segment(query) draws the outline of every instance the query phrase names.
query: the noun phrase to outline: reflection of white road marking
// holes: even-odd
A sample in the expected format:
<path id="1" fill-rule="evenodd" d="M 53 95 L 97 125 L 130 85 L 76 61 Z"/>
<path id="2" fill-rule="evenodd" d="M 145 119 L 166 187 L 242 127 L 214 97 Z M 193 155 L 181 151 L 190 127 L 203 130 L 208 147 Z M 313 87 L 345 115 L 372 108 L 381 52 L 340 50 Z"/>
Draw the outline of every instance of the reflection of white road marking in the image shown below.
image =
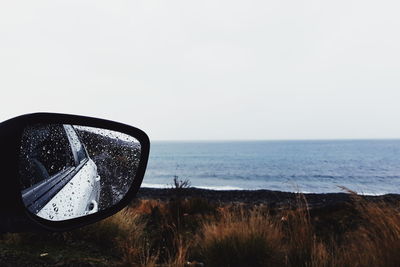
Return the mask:
<path id="1" fill-rule="evenodd" d="M 139 143 L 139 141 L 135 138 L 126 134 L 115 131 L 104 129 L 92 127 L 82 126 L 74 125 L 74 128 L 79 129 L 77 130 L 85 131 L 101 135 L 102 136 L 109 137 L 115 139 L 124 141 L 128 142 Z"/>

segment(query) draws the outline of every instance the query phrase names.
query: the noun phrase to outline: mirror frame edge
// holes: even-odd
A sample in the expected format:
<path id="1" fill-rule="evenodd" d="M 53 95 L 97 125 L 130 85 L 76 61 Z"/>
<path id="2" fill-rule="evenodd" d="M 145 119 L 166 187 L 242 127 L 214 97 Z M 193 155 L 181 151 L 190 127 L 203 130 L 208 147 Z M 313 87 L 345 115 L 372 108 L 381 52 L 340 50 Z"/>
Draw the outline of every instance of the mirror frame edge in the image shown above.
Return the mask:
<path id="1" fill-rule="evenodd" d="M 0 153 L 0 158 L 8 160 L 6 175 L 10 176 L 11 178 L 2 179 L 0 183 L 1 187 L 0 192 L 3 196 L 0 200 L 4 201 L 10 198 L 17 202 L 8 206 L 0 204 L 0 213 L 5 217 L 10 217 L 0 224 L 1 228 L 6 228 L 6 232 L 15 232 L 37 230 L 58 232 L 70 230 L 90 224 L 106 218 L 120 211 L 134 199 L 142 183 L 147 165 L 150 149 L 150 140 L 146 133 L 138 128 L 114 121 L 77 115 L 54 113 L 33 113 L 16 117 L 8 120 L 0 124 L 0 138 L 13 136 L 12 141 L 6 140 L 0 140 L 0 144 L 6 147 L 5 152 Z M 26 126 L 38 123 L 45 123 L 81 125 L 100 128 L 117 131 L 133 137 L 139 141 L 141 146 L 141 152 L 139 164 L 136 174 L 132 184 L 124 197 L 119 202 L 112 206 L 93 214 L 88 215 L 63 221 L 49 221 L 31 213 L 25 208 L 20 191 L 21 186 L 18 171 L 18 167 L 22 133 Z M 6 157 L 6 154 L 11 154 L 13 157 Z M 11 186 L 11 190 L 6 189 Z M 1 211 L 8 210 L 5 213 Z"/>

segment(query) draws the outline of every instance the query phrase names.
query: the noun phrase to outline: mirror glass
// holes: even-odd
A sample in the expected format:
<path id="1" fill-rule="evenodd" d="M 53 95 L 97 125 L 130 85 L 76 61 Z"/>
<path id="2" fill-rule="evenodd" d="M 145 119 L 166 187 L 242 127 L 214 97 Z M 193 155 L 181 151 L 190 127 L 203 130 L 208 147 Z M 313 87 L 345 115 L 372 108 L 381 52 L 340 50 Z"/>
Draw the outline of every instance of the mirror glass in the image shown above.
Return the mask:
<path id="1" fill-rule="evenodd" d="M 83 126 L 60 124 L 36 124 L 25 128 L 23 133 L 20 153 L 19 170 L 22 198 L 25 206 L 32 213 L 47 220 L 58 221 L 66 220 L 95 213 L 114 205 L 122 199 L 132 185 L 139 164 L 141 149 L 140 143 L 133 137 L 119 132 L 103 129 Z"/>

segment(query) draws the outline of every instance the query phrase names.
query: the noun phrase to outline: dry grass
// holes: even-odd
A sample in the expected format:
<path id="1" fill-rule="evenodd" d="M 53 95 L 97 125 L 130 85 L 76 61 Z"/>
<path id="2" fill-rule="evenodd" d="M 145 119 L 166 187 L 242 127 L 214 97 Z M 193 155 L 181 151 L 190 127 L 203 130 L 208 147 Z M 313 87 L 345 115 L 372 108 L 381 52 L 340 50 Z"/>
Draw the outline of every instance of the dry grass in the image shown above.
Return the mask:
<path id="1" fill-rule="evenodd" d="M 205 262 L 207 266 L 250 266 L 254 267 L 261 266 L 273 266 L 283 264 L 285 260 L 284 255 L 284 248 L 281 243 L 282 231 L 280 226 L 260 207 L 246 212 L 242 206 L 235 211 L 231 211 L 224 209 L 221 210 L 220 219 L 214 222 L 205 222 L 198 241 L 199 254 Z"/>
<path id="2" fill-rule="evenodd" d="M 363 222 L 357 230 L 350 232 L 346 235 L 344 244 L 335 251 L 336 262 L 343 266 L 349 266 L 351 262 L 353 266 L 400 266 L 400 219 L 399 206 L 380 202 L 376 203 L 369 203 L 357 198 L 355 204 L 360 213 Z"/>
<path id="3" fill-rule="evenodd" d="M 300 194 L 297 206 L 272 212 L 266 206 L 220 205 L 211 204 L 201 199 L 182 199 L 167 201 L 146 200 L 138 201 L 128 208 L 105 220 L 91 226 L 63 234 L 15 234 L 1 236 L 2 246 L 15 248 L 30 245 L 35 241 L 35 247 L 49 247 L 49 243 L 56 244 L 62 247 L 77 244 L 88 247 L 96 246 L 96 250 L 115 255 L 115 259 L 104 259 L 104 265 L 123 266 L 182 266 L 202 266 L 187 264 L 195 261 L 204 263 L 204 266 L 250 266 L 254 267 L 261 266 L 400 266 L 400 222 L 399 203 L 388 203 L 367 201 L 353 194 L 354 201 L 350 203 L 351 209 L 343 209 L 336 213 L 327 210 L 323 216 L 310 215 L 306 200 Z M 332 225 L 341 227 L 341 231 L 335 231 Z M 87 253 L 84 258 L 96 258 Z M 56 257 L 51 264 L 59 262 Z M 82 256 L 77 255 L 74 260 Z"/>
<path id="4" fill-rule="evenodd" d="M 121 253 L 121 260 L 120 264 L 124 266 L 139 266 L 148 267 L 155 266 L 157 258 L 157 254 L 152 254 L 150 250 L 150 242 L 145 235 L 145 230 L 146 222 L 141 218 L 140 213 L 133 209 L 125 209 L 116 216 L 111 217 L 111 219 L 115 217 L 114 222 L 122 228 L 119 229 L 123 230 L 123 235 L 119 236 L 117 240 L 117 245 Z"/>

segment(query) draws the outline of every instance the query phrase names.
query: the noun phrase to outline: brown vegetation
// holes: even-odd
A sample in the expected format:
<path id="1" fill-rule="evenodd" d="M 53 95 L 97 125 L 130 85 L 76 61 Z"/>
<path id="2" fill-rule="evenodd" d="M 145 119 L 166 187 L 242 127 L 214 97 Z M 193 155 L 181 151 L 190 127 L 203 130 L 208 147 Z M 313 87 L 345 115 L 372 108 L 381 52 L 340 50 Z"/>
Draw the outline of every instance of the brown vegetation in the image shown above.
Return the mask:
<path id="1" fill-rule="evenodd" d="M 12 265 L 14 258 L 4 252 L 11 253 L 29 246 L 34 247 L 35 255 L 30 255 L 28 265 L 36 265 L 57 264 L 61 266 L 77 265 L 77 262 L 95 265 L 114 266 L 261 266 L 400 266 L 400 216 L 398 203 L 365 200 L 354 194 L 351 202 L 333 209 L 309 210 L 304 198 L 300 195 L 297 205 L 283 209 L 271 209 L 266 205 L 228 204 L 218 205 L 199 198 L 180 198 L 180 188 L 170 201 L 146 200 L 137 201 L 121 212 L 99 223 L 77 230 L 60 234 L 9 234 L 1 237 L 1 265 Z M 82 255 L 76 252 L 71 256 L 73 248 L 82 249 L 87 248 L 87 255 Z M 60 251 L 67 245 L 67 251 L 64 255 Z M 49 243 L 53 244 L 53 249 L 49 251 Z M 53 257 L 46 261 L 42 259 L 46 257 Z M 25 253 L 21 257 L 28 257 Z M 42 258 L 36 262 L 35 258 Z"/>

